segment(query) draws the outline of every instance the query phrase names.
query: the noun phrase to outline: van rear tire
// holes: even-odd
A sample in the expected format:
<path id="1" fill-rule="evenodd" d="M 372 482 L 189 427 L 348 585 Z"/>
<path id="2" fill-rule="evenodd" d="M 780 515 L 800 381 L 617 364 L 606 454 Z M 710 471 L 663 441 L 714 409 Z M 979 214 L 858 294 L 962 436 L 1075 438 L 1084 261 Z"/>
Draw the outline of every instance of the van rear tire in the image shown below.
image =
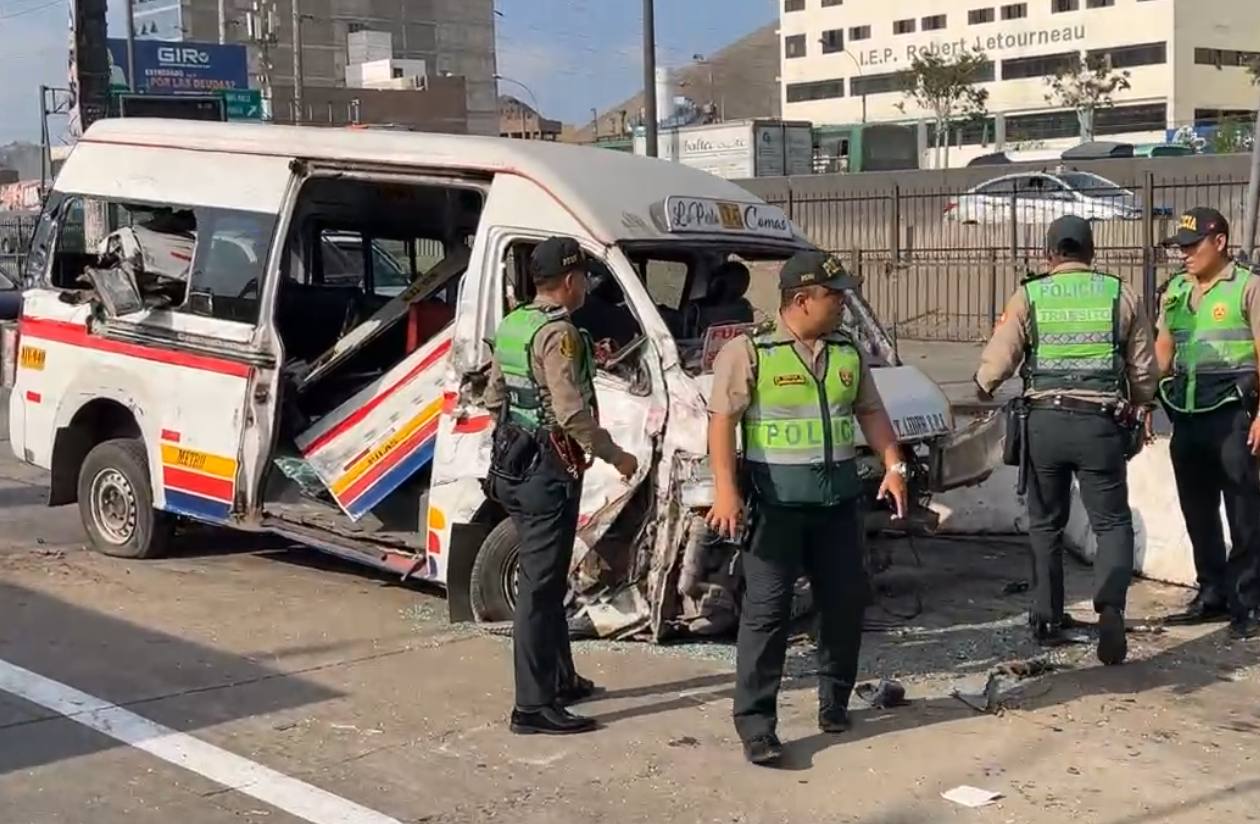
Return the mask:
<path id="1" fill-rule="evenodd" d="M 472 570 L 472 583 L 470 596 L 473 614 L 477 621 L 487 623 L 509 621 L 513 618 L 516 600 L 516 578 L 519 565 L 519 537 L 516 529 L 510 518 L 504 518 L 490 533 L 483 542 L 477 553 Z"/>
<path id="2" fill-rule="evenodd" d="M 154 508 L 152 487 L 145 444 L 141 439 L 122 438 L 104 441 L 89 451 L 80 469 L 77 492 L 81 520 L 93 549 L 107 556 L 136 560 L 163 558 L 169 551 L 175 518 Z"/>

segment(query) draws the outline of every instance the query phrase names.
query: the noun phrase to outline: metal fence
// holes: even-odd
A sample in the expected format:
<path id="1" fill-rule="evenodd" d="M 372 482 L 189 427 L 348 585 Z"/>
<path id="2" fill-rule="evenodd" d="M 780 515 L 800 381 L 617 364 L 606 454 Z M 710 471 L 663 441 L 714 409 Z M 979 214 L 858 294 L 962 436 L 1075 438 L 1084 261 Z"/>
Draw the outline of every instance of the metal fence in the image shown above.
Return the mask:
<path id="1" fill-rule="evenodd" d="M 0 211 L 0 275 L 15 285 L 20 284 L 22 265 L 31 236 L 34 231 L 37 220 L 37 216 L 21 214 L 6 214 Z M 9 288 L 1 280 L 0 288 Z"/>
<path id="2" fill-rule="evenodd" d="M 960 189 L 912 189 L 893 184 L 882 194 L 802 193 L 788 187 L 786 192 L 749 187 L 780 207 L 820 246 L 840 254 L 846 264 L 865 279 L 864 291 L 882 319 L 902 338 L 914 340 L 975 341 L 986 339 L 1010 294 L 1027 273 L 1044 270 L 1044 230 L 1050 219 L 1064 211 L 1064 206 L 1014 193 L 987 199 L 983 205 Z M 1136 197 L 1138 217 L 1095 221 L 1096 267 L 1127 280 L 1148 302 L 1174 264 L 1161 242 L 1175 231 L 1179 213 L 1197 204 L 1218 208 L 1241 234 L 1245 205 L 1246 180 L 1226 178 L 1158 179 L 1149 172 L 1129 190 L 1099 190 L 1089 193 L 1100 201 L 1130 193 Z"/>

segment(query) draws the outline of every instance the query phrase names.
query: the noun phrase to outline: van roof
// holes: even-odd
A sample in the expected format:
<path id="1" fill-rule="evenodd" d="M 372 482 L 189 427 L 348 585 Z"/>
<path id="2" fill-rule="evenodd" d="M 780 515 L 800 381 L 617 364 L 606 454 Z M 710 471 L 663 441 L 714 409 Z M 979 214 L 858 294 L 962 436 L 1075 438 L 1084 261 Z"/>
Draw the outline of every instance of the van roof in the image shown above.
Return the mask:
<path id="1" fill-rule="evenodd" d="M 258 168 L 278 168 L 276 161 L 298 159 L 409 165 L 517 175 L 530 179 L 557 199 L 601 242 L 653 238 L 665 235 L 652 220 L 650 209 L 672 196 L 758 204 L 759 198 L 737 184 L 673 162 L 602 149 L 541 141 L 444 134 L 242 123 L 220 123 L 166 119 L 104 119 L 93 124 L 79 142 L 77 152 L 92 155 L 92 148 L 112 149 L 130 146 L 186 152 L 211 152 L 245 156 L 271 161 Z M 119 165 L 96 162 L 75 164 L 73 155 L 67 166 L 66 183 L 82 194 L 98 193 L 84 183 L 83 177 L 99 175 L 115 178 L 108 188 L 117 192 Z M 142 189 L 153 190 L 155 168 L 148 164 L 135 170 Z M 178 175 L 188 185 L 189 176 Z"/>

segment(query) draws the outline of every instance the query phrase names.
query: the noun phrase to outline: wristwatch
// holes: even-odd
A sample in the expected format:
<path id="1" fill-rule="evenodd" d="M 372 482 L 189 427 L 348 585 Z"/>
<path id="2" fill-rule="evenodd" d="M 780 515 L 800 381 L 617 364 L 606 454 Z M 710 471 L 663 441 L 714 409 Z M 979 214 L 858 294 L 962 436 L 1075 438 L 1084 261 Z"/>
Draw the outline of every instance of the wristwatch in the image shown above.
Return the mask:
<path id="1" fill-rule="evenodd" d="M 887 471 L 901 475 L 904 479 L 908 474 L 908 467 L 904 461 L 900 461 L 888 467 Z"/>

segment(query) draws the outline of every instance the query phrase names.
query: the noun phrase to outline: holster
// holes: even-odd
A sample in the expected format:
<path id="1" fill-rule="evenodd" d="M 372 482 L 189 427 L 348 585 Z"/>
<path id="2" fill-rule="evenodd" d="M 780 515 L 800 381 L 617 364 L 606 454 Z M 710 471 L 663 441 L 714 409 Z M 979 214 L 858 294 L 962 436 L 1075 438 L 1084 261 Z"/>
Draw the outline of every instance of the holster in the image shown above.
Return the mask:
<path id="1" fill-rule="evenodd" d="M 492 437 L 491 460 L 483 490 L 491 497 L 489 490 L 493 485 L 490 480 L 496 478 L 512 483 L 520 483 L 536 468 L 541 454 L 537 437 L 517 424 L 507 420 L 502 415 Z"/>
<path id="2" fill-rule="evenodd" d="M 1005 418 L 1005 435 L 1003 451 L 1003 464 L 1018 467 L 1017 494 L 1024 495 L 1027 489 L 1028 459 L 1028 424 L 1030 408 L 1026 400 L 1021 397 L 1008 402 L 1003 411 Z"/>

